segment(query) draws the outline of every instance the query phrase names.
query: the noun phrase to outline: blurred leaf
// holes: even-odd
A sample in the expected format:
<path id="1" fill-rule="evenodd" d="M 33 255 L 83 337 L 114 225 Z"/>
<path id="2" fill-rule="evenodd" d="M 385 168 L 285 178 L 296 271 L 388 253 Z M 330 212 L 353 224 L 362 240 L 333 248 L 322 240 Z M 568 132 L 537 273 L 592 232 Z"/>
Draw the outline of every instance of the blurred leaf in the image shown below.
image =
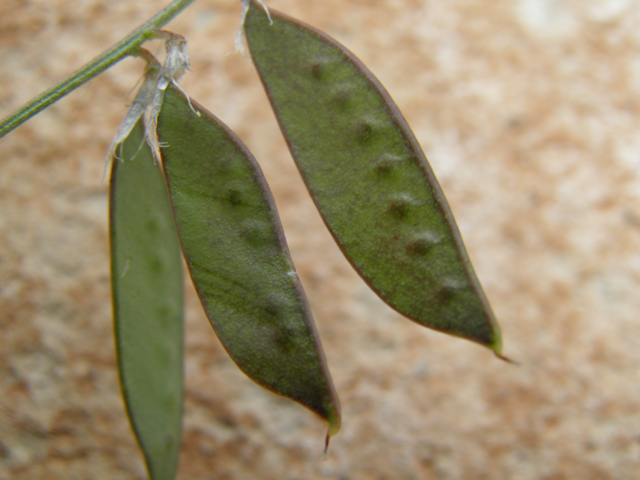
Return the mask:
<path id="1" fill-rule="evenodd" d="M 151 151 L 145 141 L 143 124 L 139 120 L 119 149 L 122 161 L 114 158 L 111 177 L 110 216 L 112 264 L 111 269 L 116 341 L 121 386 L 130 420 L 144 455 L 151 480 L 172 480 L 177 470 L 183 408 L 183 325 L 184 297 L 181 254 L 164 178 L 159 166 L 155 164 Z"/>

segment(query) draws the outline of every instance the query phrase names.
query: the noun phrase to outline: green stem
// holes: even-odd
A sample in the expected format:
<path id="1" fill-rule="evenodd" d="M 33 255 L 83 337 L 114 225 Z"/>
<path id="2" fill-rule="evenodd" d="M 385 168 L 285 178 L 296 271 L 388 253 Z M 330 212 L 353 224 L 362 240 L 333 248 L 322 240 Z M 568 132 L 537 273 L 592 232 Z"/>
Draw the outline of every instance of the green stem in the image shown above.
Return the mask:
<path id="1" fill-rule="evenodd" d="M 0 123 L 0 138 L 5 135 L 73 90 L 101 73 L 125 57 L 136 51 L 141 44 L 155 37 L 155 32 L 165 25 L 187 7 L 196 0 L 174 0 L 171 4 L 115 45 L 50 89 L 44 92 L 4 119 Z"/>

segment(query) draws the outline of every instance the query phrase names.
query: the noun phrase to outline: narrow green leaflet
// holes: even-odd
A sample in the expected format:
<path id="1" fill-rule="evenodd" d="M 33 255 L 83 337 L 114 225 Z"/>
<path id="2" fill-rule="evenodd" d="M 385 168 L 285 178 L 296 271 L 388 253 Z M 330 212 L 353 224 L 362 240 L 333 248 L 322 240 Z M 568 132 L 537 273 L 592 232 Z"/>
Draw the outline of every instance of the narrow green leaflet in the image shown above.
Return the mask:
<path id="1" fill-rule="evenodd" d="M 329 423 L 329 436 L 337 433 L 340 423 L 339 405 L 307 303 L 288 252 L 273 200 L 258 165 L 248 150 L 226 126 L 195 102 L 190 103 L 200 116 L 194 114 L 186 98 L 171 85 L 166 91 L 158 122 L 158 135 L 163 163 L 182 247 L 192 278 L 210 322 L 223 345 L 242 371 L 259 384 L 277 393 L 295 400 L 319 415 Z"/>
<path id="2" fill-rule="evenodd" d="M 183 331 L 184 291 L 181 254 L 164 177 L 144 139 L 144 129 L 140 119 L 117 151 L 121 160 L 114 158 L 112 166 L 110 196 L 111 271 L 117 355 L 122 389 L 129 417 L 145 458 L 150 478 L 154 480 L 172 480 L 177 470 L 183 408 Z"/>
<path id="3" fill-rule="evenodd" d="M 251 54 L 292 154 L 318 208 L 334 237 L 348 259 L 373 290 L 394 309 L 424 326 L 469 339 L 489 347 L 500 357 L 501 343 L 499 328 L 471 265 L 450 209 L 424 154 L 409 127 L 384 87 L 355 56 L 327 35 L 271 9 L 272 25 L 265 11 L 253 0 L 245 21 L 245 31 Z"/>

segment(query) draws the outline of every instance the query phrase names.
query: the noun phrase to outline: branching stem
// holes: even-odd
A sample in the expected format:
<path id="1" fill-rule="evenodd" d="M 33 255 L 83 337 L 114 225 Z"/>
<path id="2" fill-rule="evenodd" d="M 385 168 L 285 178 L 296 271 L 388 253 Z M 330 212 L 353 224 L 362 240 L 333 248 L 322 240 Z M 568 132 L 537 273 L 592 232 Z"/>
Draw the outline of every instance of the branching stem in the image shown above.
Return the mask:
<path id="1" fill-rule="evenodd" d="M 156 37 L 156 32 L 196 0 L 175 0 L 152 18 L 132 32 L 126 37 L 90 62 L 53 87 L 36 97 L 0 122 L 0 138 L 8 133 L 70 92 L 98 75 L 125 57 L 135 53 L 141 44 Z"/>

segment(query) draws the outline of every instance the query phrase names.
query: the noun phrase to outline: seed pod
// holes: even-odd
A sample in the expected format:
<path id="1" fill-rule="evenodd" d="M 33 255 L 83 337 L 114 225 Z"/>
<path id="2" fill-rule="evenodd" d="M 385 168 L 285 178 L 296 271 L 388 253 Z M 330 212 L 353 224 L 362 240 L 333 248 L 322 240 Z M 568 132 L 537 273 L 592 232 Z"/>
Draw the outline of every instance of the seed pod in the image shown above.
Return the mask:
<path id="1" fill-rule="evenodd" d="M 480 343 L 492 349 L 500 356 L 501 348 L 500 332 L 488 302 L 475 275 L 450 209 L 424 154 L 409 127 L 384 87 L 352 53 L 324 33 L 271 9 L 272 25 L 264 10 L 253 1 L 249 9 L 244 26 L 250 52 L 291 152 L 320 213 L 346 257 L 375 292 L 394 309 L 422 325 Z"/>
<path id="2" fill-rule="evenodd" d="M 166 91 L 158 122 L 158 137 L 162 145 L 161 154 L 182 247 L 192 278 L 210 322 L 224 347 L 242 371 L 259 384 L 279 394 L 299 402 L 329 422 L 329 436 L 337 433 L 340 423 L 339 405 L 305 296 L 293 266 L 272 197 L 259 167 L 248 150 L 226 126 L 195 102 L 190 103 L 200 116 L 194 114 L 184 96 L 171 85 Z"/>
<path id="3" fill-rule="evenodd" d="M 112 161 L 110 205 L 111 273 L 116 343 L 120 381 L 129 418 L 145 458 L 150 478 L 154 480 L 172 480 L 177 470 L 183 408 L 183 332 L 184 290 L 181 253 L 164 177 L 145 140 L 142 121 L 138 120 L 121 145 L 120 151 Z"/>

